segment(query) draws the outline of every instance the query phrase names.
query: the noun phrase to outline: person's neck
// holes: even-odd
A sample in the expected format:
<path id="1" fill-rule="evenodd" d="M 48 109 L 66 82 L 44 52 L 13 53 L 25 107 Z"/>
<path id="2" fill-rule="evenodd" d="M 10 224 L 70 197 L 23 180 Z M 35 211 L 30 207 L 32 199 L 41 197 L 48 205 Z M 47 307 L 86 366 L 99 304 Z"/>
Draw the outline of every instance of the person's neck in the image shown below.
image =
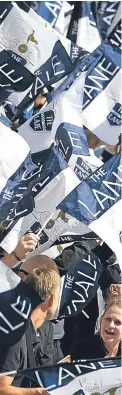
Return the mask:
<path id="1" fill-rule="evenodd" d="M 106 349 L 107 350 L 109 355 L 112 357 L 113 355 L 113 357 L 117 355 L 118 350 L 119 346 L 119 343 L 118 343 L 115 345 L 114 346 L 110 344 L 106 343 L 104 343 L 104 345 Z"/>
<path id="2" fill-rule="evenodd" d="M 34 310 L 31 314 L 31 319 L 34 329 L 37 329 L 44 323 L 45 319 L 45 315 L 42 311 L 41 313 L 38 318 L 37 310 L 36 312 L 35 310 Z"/>

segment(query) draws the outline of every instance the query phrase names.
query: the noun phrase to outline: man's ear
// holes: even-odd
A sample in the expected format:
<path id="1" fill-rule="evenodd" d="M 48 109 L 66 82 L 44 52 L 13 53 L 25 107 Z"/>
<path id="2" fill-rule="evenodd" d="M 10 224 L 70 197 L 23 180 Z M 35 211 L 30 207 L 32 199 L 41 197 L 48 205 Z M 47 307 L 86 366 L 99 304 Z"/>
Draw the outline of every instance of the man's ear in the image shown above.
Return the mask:
<path id="1" fill-rule="evenodd" d="M 54 299 L 54 295 L 51 295 L 51 296 L 48 301 L 49 305 L 49 307 L 52 307 Z"/>
<path id="2" fill-rule="evenodd" d="M 118 296 L 119 293 L 118 286 L 117 284 L 111 284 L 110 287 L 110 291 L 114 296 Z"/>

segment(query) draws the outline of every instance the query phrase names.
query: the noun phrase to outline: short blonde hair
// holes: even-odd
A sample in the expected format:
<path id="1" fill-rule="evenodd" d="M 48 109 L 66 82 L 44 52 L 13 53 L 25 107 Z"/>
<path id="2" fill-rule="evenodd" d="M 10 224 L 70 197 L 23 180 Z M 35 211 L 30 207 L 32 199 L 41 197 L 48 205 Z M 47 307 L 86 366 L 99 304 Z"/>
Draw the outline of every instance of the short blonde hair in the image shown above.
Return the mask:
<path id="1" fill-rule="evenodd" d="M 23 269 L 27 271 L 29 275 L 30 274 L 31 274 L 33 270 L 37 268 L 40 269 L 46 268 L 53 269 L 59 274 L 58 266 L 56 264 L 54 260 L 53 260 L 49 257 L 45 255 L 37 255 L 28 259 L 21 265 L 20 269 Z"/>
<path id="2" fill-rule="evenodd" d="M 43 302 L 45 300 L 50 298 L 51 296 L 56 294 L 60 289 L 60 277 L 56 270 L 48 268 L 37 268 L 33 270 L 32 273 L 27 276 L 26 281 L 38 294 Z"/>

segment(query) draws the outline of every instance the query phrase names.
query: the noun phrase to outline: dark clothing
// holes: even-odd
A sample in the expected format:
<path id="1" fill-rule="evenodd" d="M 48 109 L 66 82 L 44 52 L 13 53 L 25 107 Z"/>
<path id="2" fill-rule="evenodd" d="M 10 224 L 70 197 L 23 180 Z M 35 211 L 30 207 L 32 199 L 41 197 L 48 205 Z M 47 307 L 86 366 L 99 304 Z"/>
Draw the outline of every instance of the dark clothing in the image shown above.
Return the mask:
<path id="1" fill-rule="evenodd" d="M 31 338 L 34 356 L 35 358 L 35 368 L 37 365 L 37 367 L 45 365 L 50 365 L 54 363 L 53 358 L 53 327 L 51 322 L 50 321 L 46 321 L 36 332 L 31 322 Z M 20 341 L 16 344 L 3 352 L 3 350 L 0 354 L 0 373 L 5 372 L 16 371 L 29 368 L 30 366 L 28 359 L 27 345 L 26 340 L 26 335 L 24 334 Z M 18 387 L 23 385 L 20 378 L 15 378 L 12 384 Z"/>
<path id="2" fill-rule="evenodd" d="M 70 352 L 71 358 L 72 360 L 85 359 L 105 358 L 103 357 L 107 356 L 108 352 L 105 348 L 102 340 L 99 334 L 97 334 L 89 338 L 83 338 L 79 341 L 73 343 Z M 121 354 L 121 345 L 120 343 L 118 351 L 117 356 L 120 356 Z"/>
<path id="3" fill-rule="evenodd" d="M 61 348 L 63 352 L 64 356 L 70 354 L 70 349 L 73 343 L 77 340 L 88 336 L 88 337 L 94 335 L 96 323 L 99 313 L 98 307 L 97 294 L 85 308 L 84 311 L 86 314 L 85 316 L 83 312 L 82 311 L 79 315 L 69 317 L 65 319 L 64 328 L 65 334 L 61 342 Z"/>
<path id="4" fill-rule="evenodd" d="M 97 240 L 84 239 L 80 242 L 76 242 L 63 250 L 62 254 L 57 257 L 54 259 L 59 269 L 60 275 L 65 275 L 70 268 L 81 262 L 81 260 L 85 258 L 88 253 L 89 255 L 92 250 L 96 255 L 97 255 L 101 262 L 103 266 L 103 269 L 106 268 L 106 261 L 111 255 L 112 257 L 113 251 L 107 246 L 106 242 L 105 244 L 104 242 L 102 246 L 98 245 Z"/>
<path id="5" fill-rule="evenodd" d="M 56 339 L 55 338 L 53 342 L 54 354 L 54 364 L 56 364 L 62 360 L 66 354 L 64 355 L 61 349 L 61 347 L 60 340 Z"/>
<path id="6" fill-rule="evenodd" d="M 97 244 L 96 240 L 92 240 L 88 239 L 88 240 L 83 239 L 81 242 L 76 242 L 70 246 L 64 249 L 61 255 L 60 255 L 54 259 L 59 269 L 60 274 L 61 276 L 66 274 L 69 269 L 77 264 L 79 264 L 83 258 L 93 250 L 97 245 Z"/>

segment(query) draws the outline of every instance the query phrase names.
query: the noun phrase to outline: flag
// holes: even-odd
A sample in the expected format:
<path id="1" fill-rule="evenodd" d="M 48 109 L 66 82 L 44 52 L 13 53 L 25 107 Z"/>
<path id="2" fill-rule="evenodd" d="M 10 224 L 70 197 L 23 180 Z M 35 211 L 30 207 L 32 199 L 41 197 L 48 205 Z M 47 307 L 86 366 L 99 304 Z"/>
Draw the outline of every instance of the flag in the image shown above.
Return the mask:
<path id="1" fill-rule="evenodd" d="M 61 153 L 66 161 L 69 162 L 69 159 L 74 156 L 74 164 L 75 162 L 75 158 L 79 155 L 89 155 L 89 152 L 87 140 L 85 133 L 82 127 L 82 123 L 81 114 L 79 114 L 79 106 L 83 99 L 83 89 L 85 77 L 83 73 L 82 78 L 82 85 L 80 86 L 80 90 L 78 90 L 78 81 L 75 87 L 76 82 L 70 87 L 68 91 L 63 92 L 59 99 L 51 102 L 43 109 L 39 111 L 34 115 L 19 128 L 19 133 L 28 143 L 31 149 L 32 153 L 40 150 L 40 140 L 41 142 L 41 150 L 47 149 L 52 142 L 56 142 L 58 149 Z M 74 168 L 75 164 L 71 167 Z"/>
<path id="2" fill-rule="evenodd" d="M 80 313 L 86 307 L 96 294 L 98 286 L 99 286 L 98 281 L 100 276 L 102 272 L 102 266 L 99 258 L 92 252 L 84 258 L 81 263 L 77 264 L 67 271 L 66 275 L 61 278 L 62 284 L 62 289 L 60 299 L 59 311 L 58 315 L 61 319 L 71 315 L 76 315 Z"/>
<path id="3" fill-rule="evenodd" d="M 5 125 L 1 123 L 0 132 L 0 192 L 4 189 L 8 181 L 22 164 L 29 154 L 30 150 L 29 146 L 23 138 L 15 133 L 10 128 Z"/>
<path id="4" fill-rule="evenodd" d="M 58 0 L 56 1 L 43 1 L 29 2 L 31 7 L 32 7 L 34 11 L 46 21 L 50 23 L 52 27 L 53 26 L 54 26 L 58 17 L 59 16 L 62 5 L 62 1 Z"/>
<path id="5" fill-rule="evenodd" d="M 122 20 L 120 18 L 120 10 L 119 8 L 118 13 L 114 19 L 113 22 L 112 26 L 110 27 L 108 31 L 107 38 L 111 45 L 116 47 L 117 49 L 121 51 L 122 41 L 121 37 L 122 31 Z"/>
<path id="6" fill-rule="evenodd" d="M 24 91 L 24 90 L 29 88 L 30 90 L 30 87 L 33 81 L 33 77 L 32 73 L 28 70 L 21 64 L 21 57 L 17 59 L 20 63 L 18 67 L 16 60 L 16 54 L 15 56 L 11 54 L 3 48 L 0 47 L 0 101 L 6 100 L 9 97 L 12 90 L 19 91 Z"/>
<path id="7" fill-rule="evenodd" d="M 20 90 L 20 83 L 24 80 L 19 78 L 18 84 L 14 90 L 13 83 L 6 87 L 1 86 L 1 98 L 5 92 L 7 100 L 11 100 L 11 105 L 17 107 L 18 114 L 26 110 L 26 106 L 31 102 L 30 107 L 32 111 L 34 98 L 48 85 L 59 82 L 60 78 L 63 81 L 52 95 L 48 95 L 49 101 L 48 105 L 25 122 L 19 129 L 19 133 L 28 143 L 35 158 L 29 156 L 17 171 L 17 174 L 12 174 L 12 178 L 7 180 L 9 201 L 6 199 L 5 188 L 2 188 L 1 203 L 1 221 L 5 221 L 5 211 L 9 220 L 9 227 L 3 231 L 1 241 L 7 245 L 7 234 L 17 235 L 18 223 L 19 219 L 26 215 L 29 217 L 23 221 L 23 232 L 34 231 L 40 234 L 40 251 L 49 248 L 57 238 L 69 231 L 73 234 L 84 233 L 83 226 L 78 219 L 60 209 L 59 204 L 82 181 L 89 178 L 92 174 L 102 163 L 89 153 L 87 141 L 83 125 L 97 135 L 101 140 L 111 144 L 117 144 L 120 136 L 121 114 L 121 103 L 119 90 L 120 72 L 120 55 L 119 48 L 113 44 L 113 36 L 118 32 L 120 20 L 118 16 L 118 6 L 112 21 L 112 30 L 107 32 L 108 41 L 105 41 L 94 50 L 90 55 L 86 49 L 86 56 L 79 53 L 77 61 L 73 66 L 73 59 L 72 42 L 55 30 L 39 15 L 25 3 L 7 3 L 7 8 L 2 2 L 0 8 L 1 15 L 0 34 L 1 48 L 8 60 L 15 62 L 7 74 L 11 79 L 11 71 L 17 69 L 18 74 L 22 65 L 24 72 L 29 72 L 28 82 L 24 91 Z M 64 176 L 67 192 L 61 192 L 60 200 L 56 194 L 57 174 L 52 177 L 56 187 L 52 187 L 52 179 L 43 184 L 44 191 L 37 190 L 37 186 L 44 177 L 42 166 L 44 160 L 44 168 L 47 173 L 44 150 L 47 150 L 47 156 L 51 151 L 53 143 L 57 145 L 54 155 L 62 155 L 65 163 L 63 167 L 73 180 L 72 186 L 68 187 L 68 182 Z M 94 37 L 98 37 L 97 24 L 97 12 L 100 6 L 87 2 L 80 2 L 79 17 L 78 21 L 80 32 L 83 26 L 88 27 L 88 34 L 85 38 L 89 45 L 89 32 L 92 31 Z M 23 183 L 21 177 L 25 168 L 29 172 L 32 165 L 30 186 L 27 179 Z M 26 188 L 22 196 L 17 196 L 19 186 Z M 53 200 L 51 210 L 48 209 L 50 192 Z M 71 8 L 72 19 L 76 10 L 74 2 Z M 59 9 L 58 2 L 52 5 L 53 11 Z M 49 4 L 45 2 L 39 6 L 49 8 Z M 110 3 L 110 7 L 113 16 L 114 7 Z M 12 21 L 16 20 L 16 29 Z M 62 166 L 58 172 L 62 175 Z M 96 38 L 92 42 L 96 46 Z M 8 76 L 4 83 L 8 84 Z M 42 196 L 46 196 L 46 200 L 42 200 Z M 81 37 L 79 32 L 76 39 Z M 77 44 L 74 39 L 73 45 Z M 120 37 L 118 41 L 120 48 Z M 36 211 L 37 204 L 39 212 Z M 116 207 L 110 212 L 112 213 Z M 33 211 L 32 215 L 28 215 Z"/>
<path id="8" fill-rule="evenodd" d="M 107 34 L 107 32 L 112 23 L 113 20 L 115 16 L 120 3 L 119 1 L 101 1 L 98 3 L 97 16 L 97 21 L 98 27 L 100 34 L 100 35 L 103 41 L 106 38 Z"/>
<path id="9" fill-rule="evenodd" d="M 19 128 L 20 135 L 24 137 L 28 143 L 32 151 L 35 152 L 40 149 L 40 140 L 42 149 L 52 140 L 56 145 L 57 151 L 69 165 L 75 174 L 71 173 L 70 178 L 70 188 L 73 189 L 73 181 L 71 181 L 75 175 L 82 181 L 87 177 L 103 163 L 94 156 L 89 155 L 87 140 L 84 129 L 82 127 L 82 121 L 80 103 L 83 97 L 82 86 L 79 90 L 79 81 L 78 78 L 71 86 L 68 91 L 63 91 L 59 98 L 49 103 L 45 108 L 40 111 Z M 36 198 L 36 207 L 31 215 L 23 221 L 21 234 L 32 231 L 40 235 L 38 250 L 31 253 L 31 256 L 44 251 L 50 247 L 55 242 L 56 238 L 66 232 L 78 233 L 83 234 L 85 230 L 83 224 L 81 224 L 70 216 L 66 216 L 63 212 L 56 210 L 56 198 L 54 190 L 51 185 L 51 182 L 47 186 L 47 192 L 43 191 Z M 49 209 L 48 196 L 52 197 L 52 203 L 50 203 L 50 211 Z M 69 190 L 68 179 L 65 180 Z M 61 197 L 61 200 L 64 193 L 62 188 Z M 84 81 L 84 73 L 82 76 Z M 68 170 L 70 175 L 70 169 Z"/>
<path id="10" fill-rule="evenodd" d="M 47 240 L 50 238 L 43 232 L 41 232 L 42 225 L 46 226 L 46 224 L 53 217 L 56 207 L 65 195 L 66 196 L 72 188 L 78 185 L 79 181 L 77 177 L 67 164 L 54 146 L 53 146 L 48 150 L 34 154 L 33 153 L 31 160 L 36 169 L 30 169 L 30 165 L 29 158 L 27 158 L 27 163 L 22 164 L 21 172 L 14 175 L 12 181 L 10 178 L 10 187 L 14 189 L 14 200 L 17 194 L 18 204 L 14 205 L 15 199 L 13 202 L 13 209 L 9 211 L 9 215 L 7 218 L 10 222 L 8 228 L 7 227 L 1 237 L 1 241 L 2 241 L 1 246 L 3 249 L 4 239 L 11 230 L 15 224 L 15 220 L 17 221 L 23 216 L 27 215 L 27 218 L 23 220 L 21 234 L 30 231 L 40 235 L 40 245 L 43 238 Z M 5 243 L 7 247 L 7 252 L 10 253 L 11 251 L 6 239 Z M 6 205 L 12 205 L 12 197 Z M 22 188 L 21 197 L 18 191 L 20 186 Z M 56 236 L 56 232 L 50 240 L 55 240 Z M 4 219 L 6 219 L 6 210 L 3 211 Z M 13 246 L 15 249 L 15 242 L 13 238 Z M 33 214 L 26 215 L 30 212 Z M 24 195 L 22 193 L 24 188 Z M 12 232 L 12 238 L 14 233 Z M 56 213 L 57 218 L 58 213 Z M 2 206 L 1 211 L 2 213 Z"/>
<path id="11" fill-rule="evenodd" d="M 2 64 L 1 73 L 3 73 L 5 67 L 4 78 L 9 89 L 22 91 L 25 90 L 25 95 L 23 96 L 17 94 L 13 96 L 11 94 L 10 98 L 14 105 L 19 104 L 24 100 L 24 107 L 32 97 L 37 95 L 42 92 L 45 85 L 47 86 L 57 81 L 72 70 L 72 63 L 68 54 L 70 50 L 68 40 L 65 40 L 62 36 L 61 41 L 55 30 L 48 24 L 30 8 L 25 10 L 21 9 L 16 3 L 7 2 L 7 9 L 5 4 L 1 3 L 0 8 L 1 17 L 0 34 L 0 41 L 2 45 L 2 60 L 4 54 L 5 61 L 1 60 Z M 11 83 L 10 70 L 12 73 L 14 69 L 18 78 L 13 79 L 18 82 L 20 89 L 15 89 Z M 6 63 L 9 61 L 10 66 L 8 71 Z M 30 93 L 26 92 L 26 91 L 29 86 L 31 90 Z M 22 74 L 23 71 L 25 78 L 25 86 Z M 20 80 L 23 84 L 21 90 Z M 48 46 L 46 45 L 48 40 Z M 18 88 L 17 83 L 16 86 Z"/>
<path id="12" fill-rule="evenodd" d="M 15 344 L 20 340 L 24 333 L 27 327 L 29 318 L 32 310 L 39 304 L 41 303 L 41 300 L 36 292 L 30 288 L 28 285 L 21 281 L 21 279 L 9 268 L 0 260 L 0 349 L 4 349 L 9 347 Z"/>
<path id="13" fill-rule="evenodd" d="M 94 393 L 105 395 L 109 394 L 120 395 L 121 393 L 121 358 L 110 358 L 108 359 L 96 359 L 83 361 L 83 360 L 76 361 L 69 363 L 61 363 L 54 366 L 47 367 L 47 366 L 35 369 L 30 369 L 19 372 L 19 376 L 23 377 L 27 387 L 29 382 L 32 387 L 42 387 L 46 389 L 50 394 L 57 395 L 77 395 L 84 394 L 90 395 Z"/>
<path id="14" fill-rule="evenodd" d="M 99 235 L 104 240 L 120 259 L 122 251 L 122 245 L 120 241 L 119 235 L 121 231 L 121 220 L 120 216 L 122 203 L 121 196 L 122 179 L 121 175 L 122 171 L 121 154 L 115 155 L 107 162 L 100 168 L 84 181 L 73 191 L 64 199 L 57 208 L 63 211 L 68 214 L 73 216 L 81 222 L 89 226 L 92 231 Z M 113 228 L 108 234 L 107 226 L 111 227 L 113 224 Z M 114 246 L 113 243 L 113 238 L 110 236 L 113 234 L 117 236 L 114 239 Z"/>
<path id="15" fill-rule="evenodd" d="M 83 110 L 82 117 L 82 121 L 84 125 L 92 132 L 102 141 L 115 146 L 118 142 L 119 136 L 121 132 L 121 106 L 122 106 L 120 94 L 120 82 L 121 78 L 120 59 L 120 54 L 113 45 L 113 47 L 106 43 L 100 46 L 100 51 L 101 55 L 95 67 L 90 67 L 85 80 L 84 89 L 84 94 L 82 110 Z"/>
<path id="16" fill-rule="evenodd" d="M 81 181 L 88 177 L 97 168 L 103 163 L 93 155 L 89 154 L 88 144 L 85 132 L 82 126 L 82 112 L 81 105 L 83 98 L 83 90 L 85 73 L 82 73 L 82 85 L 79 84 L 79 78 L 76 79 L 69 89 L 62 92 L 58 98 L 48 104 L 45 108 L 41 110 L 24 124 L 19 129 L 20 135 L 24 137 L 30 146 L 32 152 L 37 152 L 40 148 L 40 140 L 42 149 L 44 149 L 52 140 L 56 145 L 57 151 L 61 155 Z M 56 199 L 54 190 L 51 191 L 51 183 L 49 183 L 47 187 L 47 192 L 44 199 L 42 201 L 42 192 L 36 199 L 36 206 L 38 203 L 38 209 L 36 208 L 30 216 L 23 221 L 21 234 L 32 231 L 40 235 L 40 239 L 38 247 L 35 252 L 31 252 L 31 256 L 37 253 L 41 253 L 50 247 L 55 242 L 56 238 L 66 232 L 78 233 L 83 234 L 85 230 L 83 224 L 81 224 L 70 216 L 66 216 L 63 212 L 56 210 Z M 53 209 L 48 210 L 48 194 L 52 195 Z M 73 187 L 72 181 L 72 174 L 71 172 L 70 186 Z M 66 184 L 68 185 L 68 180 L 66 180 Z"/>
<path id="17" fill-rule="evenodd" d="M 62 4 L 60 12 L 58 17 L 56 21 L 54 26 L 55 30 L 66 37 L 67 37 L 67 34 L 71 18 L 74 7 L 74 2 L 62 1 Z M 71 38 L 70 40 L 72 41 Z"/>
<path id="18" fill-rule="evenodd" d="M 80 1 L 77 5 L 75 2 L 75 6 L 73 11 L 72 18 L 70 24 L 68 33 L 68 37 L 80 47 L 86 51 L 90 52 L 90 53 L 94 51 L 100 44 L 101 40 L 97 26 L 96 19 L 96 9 L 93 9 L 96 7 L 96 3 L 94 7 L 94 2 L 84 1 Z"/>

